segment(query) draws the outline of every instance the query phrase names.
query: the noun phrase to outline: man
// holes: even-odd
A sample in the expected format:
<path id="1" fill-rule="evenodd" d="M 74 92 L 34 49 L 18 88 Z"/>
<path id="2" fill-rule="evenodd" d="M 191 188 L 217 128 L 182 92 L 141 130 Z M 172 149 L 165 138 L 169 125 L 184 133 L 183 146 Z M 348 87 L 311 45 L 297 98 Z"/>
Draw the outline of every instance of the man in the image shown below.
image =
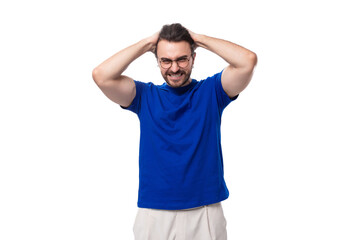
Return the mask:
<path id="1" fill-rule="evenodd" d="M 134 226 L 135 239 L 140 240 L 150 239 L 163 240 L 173 239 L 200 240 L 226 239 L 226 223 L 220 202 L 227 199 L 229 194 L 224 179 L 220 134 L 220 125 L 222 112 L 229 103 L 237 98 L 238 94 L 246 87 L 251 79 L 257 60 L 256 54 L 242 47 L 230 42 L 191 32 L 179 24 L 164 25 L 161 31 L 115 54 L 93 70 L 93 79 L 107 97 L 124 108 L 138 114 L 141 132 L 140 138 L 138 212 Z M 136 81 L 122 74 L 130 63 L 148 51 L 154 52 L 162 75 L 166 83 L 158 85 Z M 196 58 L 195 47 L 202 47 L 211 51 L 224 59 L 229 65 L 222 71 L 200 82 L 191 78 L 191 72 Z"/>

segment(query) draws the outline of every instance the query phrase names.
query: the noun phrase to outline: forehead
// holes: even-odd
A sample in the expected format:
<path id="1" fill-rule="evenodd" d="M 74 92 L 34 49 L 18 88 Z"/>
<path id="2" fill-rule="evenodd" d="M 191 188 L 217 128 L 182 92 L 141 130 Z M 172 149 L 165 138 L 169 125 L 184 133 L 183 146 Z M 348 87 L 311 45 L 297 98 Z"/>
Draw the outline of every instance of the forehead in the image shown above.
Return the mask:
<path id="1" fill-rule="evenodd" d="M 157 50 L 157 54 L 159 58 L 166 58 L 175 59 L 181 56 L 187 55 L 191 55 L 191 50 L 190 45 L 189 43 L 185 41 L 175 42 L 170 42 L 166 40 L 160 40 L 158 43 Z"/>

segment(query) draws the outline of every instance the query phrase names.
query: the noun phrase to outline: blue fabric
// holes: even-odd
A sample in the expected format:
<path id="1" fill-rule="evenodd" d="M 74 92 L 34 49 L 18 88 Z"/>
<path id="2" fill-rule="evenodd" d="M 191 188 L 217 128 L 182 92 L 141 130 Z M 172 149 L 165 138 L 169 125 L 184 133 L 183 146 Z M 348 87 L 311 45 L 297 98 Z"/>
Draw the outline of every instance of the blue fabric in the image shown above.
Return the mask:
<path id="1" fill-rule="evenodd" d="M 223 162 L 220 133 L 221 116 L 224 109 L 231 101 L 237 98 L 230 99 L 221 87 L 221 72 L 201 81 L 193 80 L 188 86 L 177 88 L 172 88 L 165 83 L 161 85 L 157 85 L 135 81 L 136 87 L 136 95 L 132 103 L 127 109 L 137 114 L 140 121 L 139 181 L 138 207 L 159 209 L 176 210 L 196 207 L 216 203 L 228 199 L 229 193 L 224 179 Z"/>

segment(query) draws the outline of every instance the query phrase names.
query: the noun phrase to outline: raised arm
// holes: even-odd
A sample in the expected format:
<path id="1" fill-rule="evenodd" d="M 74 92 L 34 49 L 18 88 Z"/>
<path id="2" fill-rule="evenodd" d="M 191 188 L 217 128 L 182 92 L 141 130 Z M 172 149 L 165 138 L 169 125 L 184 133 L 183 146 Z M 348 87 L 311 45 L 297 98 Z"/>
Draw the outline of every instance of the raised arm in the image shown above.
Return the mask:
<path id="1" fill-rule="evenodd" d="M 189 31 L 191 35 L 197 46 L 202 47 L 213 52 L 224 59 L 229 65 L 223 71 L 221 80 L 223 88 L 229 97 L 234 97 L 244 90 L 252 78 L 253 72 L 257 62 L 257 58 L 256 54 L 245 48 L 233 43 L 228 41 L 194 33 Z"/>
<path id="2" fill-rule="evenodd" d="M 106 60 L 94 69 L 92 73 L 93 78 L 95 82 L 105 95 L 111 100 L 125 107 L 129 106 L 133 100 L 136 94 L 136 89 L 135 84 L 133 79 L 122 74 L 130 64 L 136 59 L 145 53 L 149 51 L 154 51 L 155 47 L 158 37 L 158 32 L 150 37 L 144 39 L 135 44 L 124 49 L 115 54 L 111 57 Z"/>

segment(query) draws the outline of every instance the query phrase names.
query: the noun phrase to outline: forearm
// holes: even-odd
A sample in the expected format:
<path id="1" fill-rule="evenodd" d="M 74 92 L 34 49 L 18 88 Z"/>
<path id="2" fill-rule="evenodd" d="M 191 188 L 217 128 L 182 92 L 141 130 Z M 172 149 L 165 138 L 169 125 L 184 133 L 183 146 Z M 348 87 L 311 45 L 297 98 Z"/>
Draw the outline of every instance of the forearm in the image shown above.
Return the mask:
<path id="1" fill-rule="evenodd" d="M 147 38 L 146 38 L 118 52 L 106 60 L 94 69 L 94 75 L 95 75 L 94 79 L 100 81 L 104 81 L 110 79 L 118 79 L 121 75 L 132 62 L 139 57 L 148 51 L 152 51 L 153 43 Z"/>
<path id="2" fill-rule="evenodd" d="M 196 44 L 197 45 L 206 49 L 216 54 L 222 58 L 234 68 L 242 68 L 251 67 L 254 65 L 254 61 L 256 61 L 256 54 L 251 51 L 234 43 L 224 40 L 203 35 L 197 34 L 192 33 L 192 36 Z"/>
<path id="3" fill-rule="evenodd" d="M 245 48 L 233 43 L 228 41 L 194 33 L 189 31 L 191 35 L 197 46 L 202 47 L 216 54 L 225 60 L 230 65 L 224 69 L 221 78 L 221 82 L 224 90 L 230 98 L 237 96 L 240 92 L 244 90 L 249 83 L 252 77 L 253 71 L 257 63 L 257 58 L 256 54 L 249 50 Z"/>

